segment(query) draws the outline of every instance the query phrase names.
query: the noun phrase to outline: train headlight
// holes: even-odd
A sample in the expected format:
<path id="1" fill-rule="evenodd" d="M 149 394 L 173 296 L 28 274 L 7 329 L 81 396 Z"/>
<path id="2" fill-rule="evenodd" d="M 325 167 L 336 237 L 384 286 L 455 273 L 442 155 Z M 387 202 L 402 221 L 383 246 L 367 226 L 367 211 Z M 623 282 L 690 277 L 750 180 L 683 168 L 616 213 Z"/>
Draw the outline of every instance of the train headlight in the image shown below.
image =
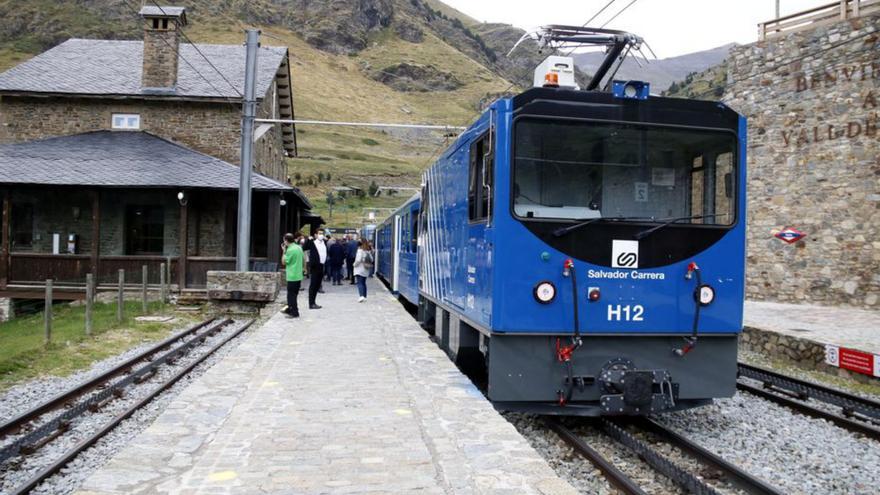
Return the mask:
<path id="1" fill-rule="evenodd" d="M 702 306 L 706 306 L 710 304 L 714 301 L 715 297 L 715 290 L 711 286 L 703 284 L 698 288 L 695 294 L 697 300 Z"/>
<path id="2" fill-rule="evenodd" d="M 542 304 L 548 304 L 555 298 L 556 292 L 556 288 L 550 281 L 541 281 L 534 287 L 533 294 L 537 301 Z"/>
<path id="3" fill-rule="evenodd" d="M 650 87 L 649 83 L 641 81 L 622 81 L 616 80 L 612 82 L 612 93 L 614 97 L 619 98 L 644 100 L 648 99 L 650 92 Z"/>

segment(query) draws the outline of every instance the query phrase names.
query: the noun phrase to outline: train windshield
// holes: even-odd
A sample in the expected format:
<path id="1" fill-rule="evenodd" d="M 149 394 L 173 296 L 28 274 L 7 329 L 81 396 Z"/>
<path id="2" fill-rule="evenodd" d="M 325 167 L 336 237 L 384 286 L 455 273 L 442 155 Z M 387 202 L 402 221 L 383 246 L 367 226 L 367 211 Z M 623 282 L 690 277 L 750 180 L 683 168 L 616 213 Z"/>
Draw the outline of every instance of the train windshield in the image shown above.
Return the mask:
<path id="1" fill-rule="evenodd" d="M 622 217 L 660 222 L 672 219 L 684 219 L 676 223 L 732 225 L 735 219 L 736 138 L 731 132 L 586 121 L 561 121 L 534 119 L 522 119 L 516 122 L 514 142 L 514 162 L 513 207 L 515 215 L 522 218 L 579 220 Z"/>

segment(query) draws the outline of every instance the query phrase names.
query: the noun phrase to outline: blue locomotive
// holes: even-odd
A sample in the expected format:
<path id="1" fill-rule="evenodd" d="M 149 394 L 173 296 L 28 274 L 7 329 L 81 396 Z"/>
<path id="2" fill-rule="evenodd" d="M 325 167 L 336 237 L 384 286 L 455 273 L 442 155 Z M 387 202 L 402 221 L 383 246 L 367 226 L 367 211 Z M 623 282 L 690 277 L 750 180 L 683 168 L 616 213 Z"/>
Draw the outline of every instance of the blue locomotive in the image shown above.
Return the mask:
<path id="1" fill-rule="evenodd" d="M 435 334 L 438 343 L 459 365 L 486 370 L 488 396 L 498 409 L 574 415 L 644 414 L 699 406 L 735 394 L 737 335 L 741 332 L 744 293 L 746 120 L 722 103 L 650 96 L 644 83 L 615 81 L 610 91 L 585 91 L 569 87 L 535 87 L 515 96 L 496 100 L 423 174 L 422 190 L 376 228 L 377 272 L 403 298 L 417 306 L 420 321 Z"/>

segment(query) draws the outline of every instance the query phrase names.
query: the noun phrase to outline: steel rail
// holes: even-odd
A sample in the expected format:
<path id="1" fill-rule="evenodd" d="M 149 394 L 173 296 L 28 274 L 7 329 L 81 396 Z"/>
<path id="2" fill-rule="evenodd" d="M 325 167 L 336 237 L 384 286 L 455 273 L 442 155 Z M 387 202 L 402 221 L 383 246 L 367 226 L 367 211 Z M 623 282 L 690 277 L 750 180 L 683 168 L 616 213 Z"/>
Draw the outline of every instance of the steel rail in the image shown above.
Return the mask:
<path id="1" fill-rule="evenodd" d="M 638 426 L 646 430 L 657 434 L 703 463 L 711 466 L 721 472 L 732 482 L 748 493 L 766 495 L 785 495 L 782 491 L 740 468 L 671 429 L 646 417 L 638 419 Z"/>
<path id="2" fill-rule="evenodd" d="M 743 363 L 738 363 L 738 376 L 747 378 L 762 382 L 766 388 L 779 389 L 796 395 L 803 400 L 810 398 L 840 407 L 845 415 L 860 414 L 875 420 L 880 420 L 880 402 L 858 396 L 822 385 L 782 374 L 772 370 Z"/>
<path id="3" fill-rule="evenodd" d="M 215 345 L 193 362 L 164 382 L 149 394 L 138 401 L 116 417 L 98 431 L 78 443 L 60 458 L 39 472 L 23 484 L 11 491 L 9 495 L 22 495 L 29 492 L 43 481 L 59 471 L 82 452 L 90 447 L 122 422 L 188 374 L 208 357 L 239 335 L 252 325 L 255 320 L 251 319 L 241 327 Z"/>
<path id="4" fill-rule="evenodd" d="M 40 404 L 0 425 L 0 439 L 16 432 L 23 426 L 40 416 L 59 408 L 63 406 L 72 400 L 85 394 L 132 368 L 134 364 L 147 359 L 161 350 L 170 346 L 214 321 L 216 318 L 209 318 L 156 344 L 148 349 L 108 370 Z"/>
<path id="5" fill-rule="evenodd" d="M 637 454 L 641 459 L 654 469 L 688 492 L 698 495 L 721 495 L 718 491 L 672 461 L 650 447 L 647 443 L 640 440 L 628 432 L 616 422 L 603 418 L 600 421 L 601 430 L 608 436 Z"/>
<path id="6" fill-rule="evenodd" d="M 759 397 L 776 403 L 785 406 L 805 415 L 827 420 L 845 429 L 862 434 L 875 440 L 880 440 L 880 429 L 864 423 L 811 406 L 803 402 L 756 387 L 741 382 L 737 382 L 737 388 Z"/>
<path id="7" fill-rule="evenodd" d="M 578 453 L 589 460 L 596 468 L 600 470 L 609 482 L 621 491 L 628 495 L 648 495 L 633 480 L 595 450 L 573 432 L 556 420 L 550 419 L 545 419 L 545 424 L 559 436 Z"/>
<path id="8" fill-rule="evenodd" d="M 154 375 L 158 367 L 187 353 L 197 344 L 202 342 L 209 336 L 219 331 L 233 320 L 225 319 L 212 325 L 186 342 L 170 350 L 108 386 L 80 401 L 70 406 L 61 414 L 40 424 L 32 430 L 0 448 L 0 462 L 4 462 L 11 458 L 19 455 L 24 451 L 32 450 L 45 443 L 44 439 L 53 435 L 61 428 L 66 428 L 68 424 L 87 411 L 99 409 L 116 397 L 121 396 L 124 392 L 125 387 L 133 383 L 141 383 Z"/>

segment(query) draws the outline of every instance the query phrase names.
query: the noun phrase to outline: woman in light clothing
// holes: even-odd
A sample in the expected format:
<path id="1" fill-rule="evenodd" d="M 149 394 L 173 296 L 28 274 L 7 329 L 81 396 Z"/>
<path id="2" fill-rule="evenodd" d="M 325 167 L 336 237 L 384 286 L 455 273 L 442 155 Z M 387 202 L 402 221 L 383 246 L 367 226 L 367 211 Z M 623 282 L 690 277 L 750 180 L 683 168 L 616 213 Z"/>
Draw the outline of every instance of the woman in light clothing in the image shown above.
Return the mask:
<path id="1" fill-rule="evenodd" d="M 359 297 L 358 302 L 363 302 L 366 298 L 367 294 L 366 279 L 369 275 L 374 263 L 374 257 L 372 252 L 372 248 L 368 240 L 362 239 L 359 244 L 353 265 L 355 280 L 358 289 Z"/>

